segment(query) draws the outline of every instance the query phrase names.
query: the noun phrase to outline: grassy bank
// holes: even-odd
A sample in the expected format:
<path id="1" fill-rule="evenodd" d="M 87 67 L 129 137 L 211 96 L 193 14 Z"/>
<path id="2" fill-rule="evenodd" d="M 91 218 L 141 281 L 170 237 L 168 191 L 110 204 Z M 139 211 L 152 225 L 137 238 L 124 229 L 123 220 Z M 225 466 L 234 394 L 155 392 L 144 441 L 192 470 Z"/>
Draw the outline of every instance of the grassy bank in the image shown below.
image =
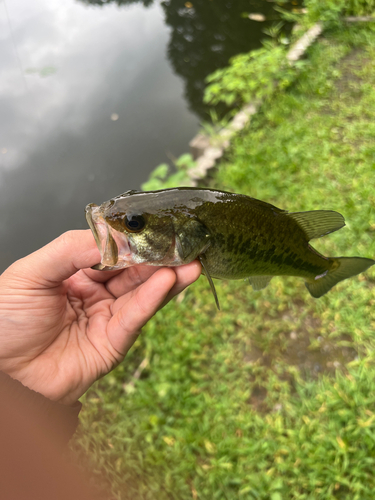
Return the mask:
<path id="1" fill-rule="evenodd" d="M 98 383 L 85 397 L 81 429 L 75 440 L 74 449 L 91 451 L 96 472 L 105 471 L 111 481 L 115 498 L 124 500 L 251 499 L 273 500 L 372 499 L 375 485 L 375 276 L 373 268 L 368 273 L 341 283 L 320 300 L 311 299 L 301 280 L 294 278 L 274 278 L 267 289 L 255 293 L 246 281 L 216 282 L 222 312 L 217 312 L 205 277 L 153 318 L 122 365 Z M 267 103 L 248 129 L 237 138 L 227 156 L 205 185 L 209 187 L 244 193 L 292 211 L 334 208 L 345 216 L 348 227 L 313 243 L 326 256 L 355 255 L 375 258 L 375 27 L 352 27 L 325 34 L 308 52 L 308 63 L 294 85 Z M 144 359 L 142 376 L 132 384 L 132 375 Z"/>

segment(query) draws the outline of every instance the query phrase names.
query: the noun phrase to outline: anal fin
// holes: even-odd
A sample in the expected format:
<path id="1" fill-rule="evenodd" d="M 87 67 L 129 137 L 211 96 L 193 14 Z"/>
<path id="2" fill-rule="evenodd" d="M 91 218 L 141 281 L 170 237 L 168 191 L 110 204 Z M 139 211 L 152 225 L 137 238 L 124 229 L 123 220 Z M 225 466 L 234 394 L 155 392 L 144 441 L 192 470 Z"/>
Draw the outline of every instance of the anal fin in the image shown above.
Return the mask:
<path id="1" fill-rule="evenodd" d="M 253 289 L 257 291 L 260 290 L 264 289 L 268 285 L 271 280 L 273 276 L 261 275 L 259 276 L 250 276 L 248 279 Z"/>

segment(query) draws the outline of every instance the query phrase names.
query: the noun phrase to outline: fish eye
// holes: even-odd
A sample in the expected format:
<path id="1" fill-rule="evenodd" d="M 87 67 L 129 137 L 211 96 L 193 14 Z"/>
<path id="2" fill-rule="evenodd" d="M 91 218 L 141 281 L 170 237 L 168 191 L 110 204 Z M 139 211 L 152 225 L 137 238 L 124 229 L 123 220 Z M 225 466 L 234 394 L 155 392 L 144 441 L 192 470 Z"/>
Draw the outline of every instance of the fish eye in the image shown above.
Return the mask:
<path id="1" fill-rule="evenodd" d="M 142 215 L 134 215 L 132 216 L 125 216 L 124 219 L 124 224 L 126 228 L 129 232 L 139 232 L 143 229 L 145 225 L 145 221 Z"/>

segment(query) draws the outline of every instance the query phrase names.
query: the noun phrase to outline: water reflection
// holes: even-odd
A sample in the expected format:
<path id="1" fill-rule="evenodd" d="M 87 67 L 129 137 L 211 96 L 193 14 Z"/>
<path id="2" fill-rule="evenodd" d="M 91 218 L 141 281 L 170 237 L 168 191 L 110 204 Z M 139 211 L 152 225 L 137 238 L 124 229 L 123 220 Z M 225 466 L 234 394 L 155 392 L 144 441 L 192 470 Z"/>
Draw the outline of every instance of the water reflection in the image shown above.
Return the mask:
<path id="1" fill-rule="evenodd" d="M 191 110 L 204 119 L 208 119 L 208 107 L 202 103 L 206 76 L 219 68 L 227 65 L 230 58 L 234 55 L 254 49 L 261 46 L 261 40 L 265 38 L 264 30 L 279 20 L 279 14 L 275 10 L 272 2 L 261 0 L 210 0 L 204 1 L 164 0 L 161 4 L 165 13 L 165 22 L 172 28 L 168 48 L 168 56 L 176 73 L 185 79 L 185 95 Z M 123 6 L 139 2 L 146 6 L 152 5 L 153 0 L 78 0 L 88 5 L 96 5 L 103 6 L 112 3 Z M 251 13 L 261 13 L 266 22 L 251 21 L 245 14 Z M 288 32 L 292 26 L 284 25 L 284 31 Z M 291 8 L 292 4 L 284 4 L 283 8 Z"/>
<path id="2" fill-rule="evenodd" d="M 175 155 L 181 154 L 198 128 L 198 120 L 187 108 L 182 98 L 183 89 L 181 80 L 172 73 L 165 55 L 170 32 L 163 22 L 163 10 L 156 4 L 145 10 L 141 4 L 119 9 L 114 4 L 103 9 L 90 8 L 73 0 L 62 2 L 58 0 L 14 0 L 10 3 L 0 3 L 0 261 L 0 270 L 17 258 L 33 250 L 69 228 L 86 227 L 83 211 L 85 204 L 91 201 L 99 202 L 128 188 L 137 188 L 157 164 L 166 160 L 168 151 Z M 115 112 L 119 120 L 110 120 Z"/>
<path id="3" fill-rule="evenodd" d="M 88 202 L 100 202 L 128 189 L 138 188 L 156 165 L 167 160 L 167 153 L 177 156 L 187 150 L 188 142 L 198 130 L 198 116 L 207 118 L 202 99 L 205 77 L 218 67 L 226 65 L 230 56 L 259 46 L 263 29 L 275 19 L 275 12 L 271 3 L 260 0 L 212 0 L 200 1 L 166 0 L 161 3 L 150 0 L 20 0 L 0 0 L 0 242 L 0 269 L 70 228 L 86 227 L 83 210 Z M 261 12 L 268 18 L 263 24 L 240 16 L 246 11 Z"/>
<path id="4" fill-rule="evenodd" d="M 265 38 L 263 31 L 275 21 L 276 13 L 271 3 L 257 0 L 250 2 L 246 0 L 218 0 L 203 2 L 193 2 L 191 7 L 187 7 L 179 0 L 167 0 L 162 4 L 166 14 L 166 22 L 173 27 L 168 48 L 169 57 L 176 72 L 184 78 L 186 96 L 192 110 L 204 118 L 207 109 L 202 102 L 206 76 L 217 69 L 226 65 L 231 56 L 257 48 L 261 45 L 261 40 Z M 242 17 L 242 13 L 249 12 L 249 8 L 253 12 L 262 12 L 268 21 L 260 23 L 252 21 L 246 17 Z M 185 5 L 189 5 L 188 1 Z"/>

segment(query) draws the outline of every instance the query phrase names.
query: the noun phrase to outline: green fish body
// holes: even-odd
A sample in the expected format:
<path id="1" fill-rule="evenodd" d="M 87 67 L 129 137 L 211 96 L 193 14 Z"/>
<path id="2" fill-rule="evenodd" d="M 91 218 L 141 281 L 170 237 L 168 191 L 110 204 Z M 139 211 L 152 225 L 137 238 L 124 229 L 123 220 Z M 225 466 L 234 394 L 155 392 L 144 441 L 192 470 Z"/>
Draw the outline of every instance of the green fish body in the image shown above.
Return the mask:
<path id="1" fill-rule="evenodd" d="M 176 188 L 150 192 L 129 191 L 98 206 L 91 204 L 86 207 L 86 217 L 97 243 L 102 258 L 96 269 L 119 269 L 138 264 L 146 264 L 160 266 L 177 266 L 199 259 L 218 303 L 211 277 L 223 279 L 239 279 L 248 278 L 254 289 L 264 288 L 273 276 L 295 276 L 303 278 L 312 297 L 320 297 L 340 281 L 363 272 L 375 263 L 372 259 L 357 257 L 326 258 L 309 245 L 309 241 L 337 230 L 346 225 L 343 216 L 335 211 L 288 212 L 265 202 L 244 195 L 199 188 Z"/>

